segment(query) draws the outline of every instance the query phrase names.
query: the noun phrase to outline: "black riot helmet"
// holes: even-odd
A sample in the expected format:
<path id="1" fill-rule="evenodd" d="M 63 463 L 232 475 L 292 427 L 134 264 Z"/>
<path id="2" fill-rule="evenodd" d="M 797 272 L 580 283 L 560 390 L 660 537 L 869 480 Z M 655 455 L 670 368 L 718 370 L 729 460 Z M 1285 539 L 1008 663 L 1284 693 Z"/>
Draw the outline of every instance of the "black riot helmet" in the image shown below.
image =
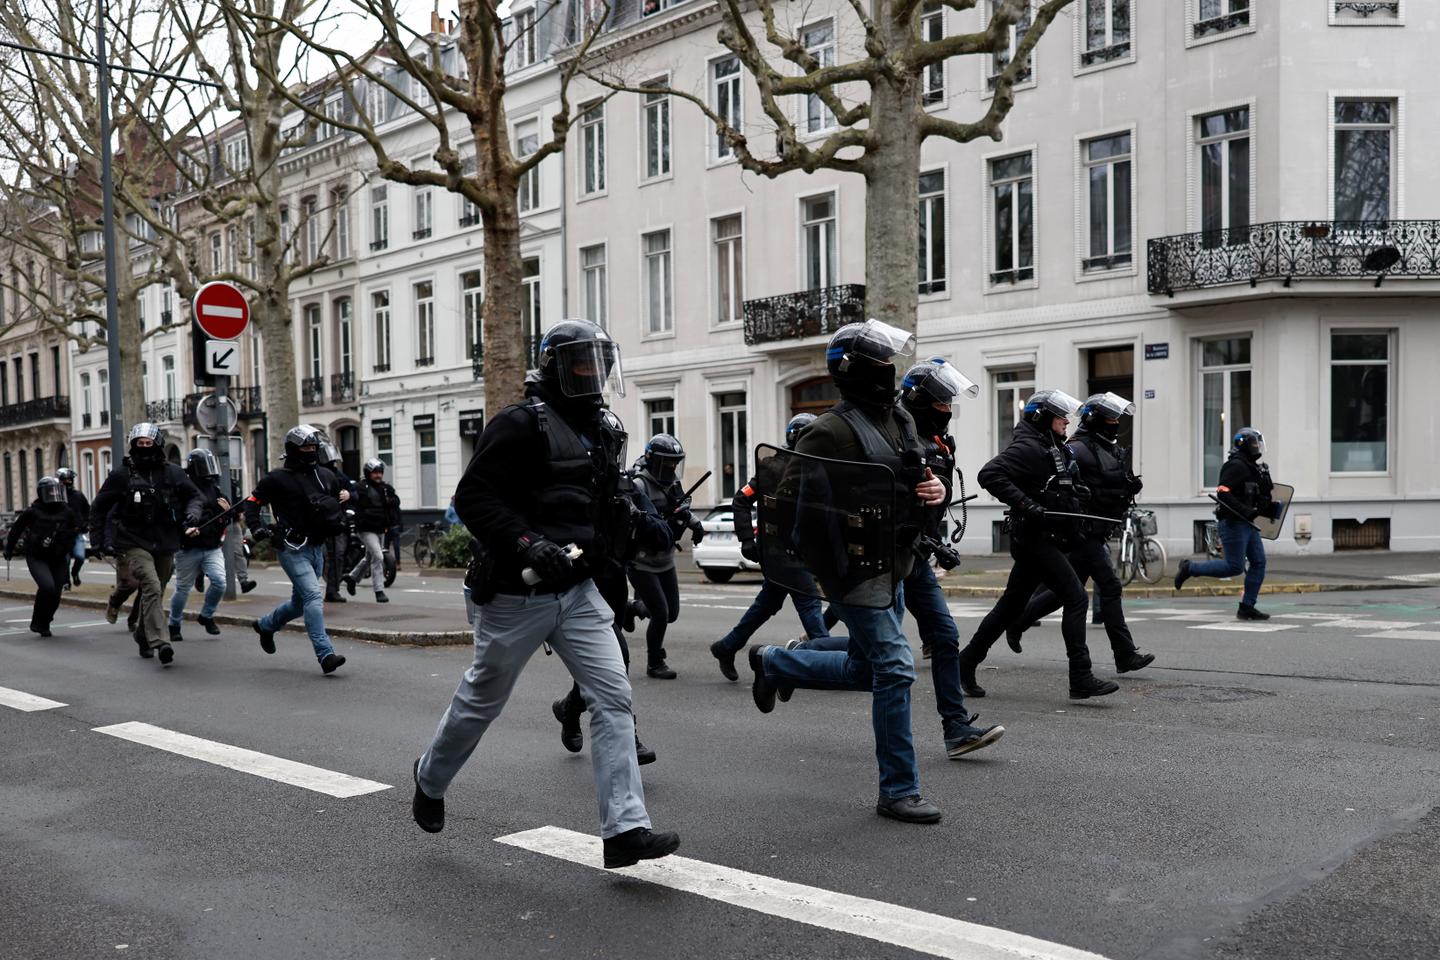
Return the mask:
<path id="1" fill-rule="evenodd" d="M 1094 394 L 1087 398 L 1080 410 L 1080 422 L 1083 429 L 1113 443 L 1118 439 L 1121 418 L 1134 415 L 1135 405 L 1127 399 L 1111 392 L 1100 394 Z"/>
<path id="2" fill-rule="evenodd" d="M 566 398 L 599 400 L 608 390 L 623 397 L 624 389 L 620 360 L 620 347 L 600 325 L 584 319 L 569 319 L 559 321 L 547 330 L 540 344 L 538 371 L 541 382 L 557 388 L 560 395 Z"/>
<path id="3" fill-rule="evenodd" d="M 204 449 L 197 449 L 190 452 L 187 458 L 186 470 L 193 480 L 215 479 L 220 476 L 220 468 L 218 459 L 212 451 Z"/>
<path id="4" fill-rule="evenodd" d="M 73 488 L 76 478 L 76 473 L 72 468 L 66 467 L 61 467 L 55 472 L 55 476 L 64 486 Z"/>
<path id="5" fill-rule="evenodd" d="M 800 413 L 791 418 L 786 427 L 785 434 L 785 445 L 787 449 L 793 449 L 801 436 L 817 418 L 815 414 L 805 413 Z"/>
<path id="6" fill-rule="evenodd" d="M 144 466 L 160 464 L 164 461 L 163 433 L 156 424 L 149 422 L 138 422 L 130 430 L 128 436 L 129 457 L 134 464 Z"/>
<path id="7" fill-rule="evenodd" d="M 379 472 L 383 475 L 386 468 L 385 462 L 377 458 L 373 458 L 366 461 L 363 467 L 363 473 L 366 477 L 375 472 Z"/>
<path id="8" fill-rule="evenodd" d="M 896 358 L 912 357 L 915 347 L 914 334 L 874 319 L 862 322 L 843 325 L 832 337 L 827 348 L 827 368 L 842 396 L 853 401 L 887 405 L 895 402 Z"/>
<path id="9" fill-rule="evenodd" d="M 339 449 L 327 436 L 322 434 L 318 446 L 318 457 L 320 463 L 329 466 L 333 466 L 341 463 L 342 459 Z"/>
<path id="10" fill-rule="evenodd" d="M 318 462 L 319 454 L 318 450 L 322 437 L 321 431 L 309 424 L 301 423 L 290 429 L 286 434 L 284 443 L 286 459 L 302 465 L 314 465 Z M 308 446 L 314 448 L 307 453 L 301 449 Z"/>
<path id="11" fill-rule="evenodd" d="M 37 498 L 42 505 L 51 504 L 63 504 L 67 502 L 67 494 L 61 481 L 56 476 L 47 476 L 40 479 L 37 485 Z"/>
<path id="12" fill-rule="evenodd" d="M 1232 439 L 1232 453 L 1238 453 L 1253 461 L 1258 461 L 1265 455 L 1265 442 L 1262 434 L 1254 428 L 1245 427 L 1239 430 Z"/>
<path id="13" fill-rule="evenodd" d="M 1049 429 L 1054 419 L 1058 417 L 1067 419 L 1075 414 L 1081 403 L 1063 391 L 1054 389 L 1045 389 L 1033 393 L 1022 410 L 1022 419 L 1029 423 Z"/>
<path id="14" fill-rule="evenodd" d="M 682 471 L 685 458 L 685 452 L 679 440 L 673 435 L 662 433 L 653 436 L 646 444 L 643 459 L 643 469 L 654 479 L 663 484 L 674 482 Z"/>
<path id="15" fill-rule="evenodd" d="M 942 358 L 936 357 L 910 367 L 901 383 L 901 400 L 923 434 L 927 436 L 945 435 L 952 415 L 951 405 L 962 396 L 973 398 L 979 394 L 979 387 Z"/>

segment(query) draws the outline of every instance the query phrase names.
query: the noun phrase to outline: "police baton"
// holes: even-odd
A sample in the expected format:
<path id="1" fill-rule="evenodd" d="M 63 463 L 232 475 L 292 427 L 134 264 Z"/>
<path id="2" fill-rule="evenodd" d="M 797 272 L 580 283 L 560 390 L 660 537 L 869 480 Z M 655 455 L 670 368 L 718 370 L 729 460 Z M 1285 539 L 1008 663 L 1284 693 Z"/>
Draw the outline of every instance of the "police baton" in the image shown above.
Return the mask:
<path id="1" fill-rule="evenodd" d="M 683 493 L 679 502 L 682 504 L 690 499 L 694 492 L 698 490 L 712 475 L 712 470 L 707 470 L 694 484 Z M 674 512 L 678 513 L 680 508 L 678 506 Z"/>
<path id="2" fill-rule="evenodd" d="M 1097 521 L 1109 524 L 1124 524 L 1123 519 L 1119 519 L 1086 514 L 1046 510 L 1044 514 L 1045 517 L 1062 517 Z"/>
<path id="3" fill-rule="evenodd" d="M 230 507 L 220 514 L 203 523 L 197 525 L 196 529 L 201 530 L 213 524 L 226 519 L 234 515 L 243 510 L 245 501 L 241 500 Z"/>

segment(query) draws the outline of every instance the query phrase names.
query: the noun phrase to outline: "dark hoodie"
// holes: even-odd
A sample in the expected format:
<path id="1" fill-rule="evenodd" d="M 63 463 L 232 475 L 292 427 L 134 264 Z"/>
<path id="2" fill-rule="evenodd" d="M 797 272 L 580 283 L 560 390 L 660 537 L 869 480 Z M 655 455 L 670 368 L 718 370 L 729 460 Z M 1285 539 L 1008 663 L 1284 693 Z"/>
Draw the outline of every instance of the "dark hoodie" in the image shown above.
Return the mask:
<path id="1" fill-rule="evenodd" d="M 63 503 L 43 503 L 37 499 L 19 515 L 9 530 L 4 549 L 6 556 L 13 555 L 20 538 L 24 536 L 25 555 L 51 560 L 68 555 L 81 529 L 78 519 L 70 507 Z"/>
<path id="2" fill-rule="evenodd" d="M 196 525 L 203 508 L 202 496 L 183 469 L 167 462 L 135 464 L 129 458 L 111 472 L 92 504 L 89 521 L 91 545 L 98 547 L 104 545 L 114 552 L 137 548 L 156 554 L 174 553 L 185 546 L 183 532 L 185 527 Z"/>

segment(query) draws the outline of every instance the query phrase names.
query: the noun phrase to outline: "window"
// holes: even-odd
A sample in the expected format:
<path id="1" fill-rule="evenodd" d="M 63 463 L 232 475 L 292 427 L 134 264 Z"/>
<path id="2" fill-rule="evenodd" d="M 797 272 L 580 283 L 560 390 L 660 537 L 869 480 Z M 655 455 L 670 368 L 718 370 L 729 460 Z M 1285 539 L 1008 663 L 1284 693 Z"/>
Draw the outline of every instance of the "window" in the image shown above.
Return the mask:
<path id="1" fill-rule="evenodd" d="M 465 343 L 466 357 L 473 359 L 482 355 L 483 347 L 483 285 L 481 272 L 477 270 L 469 270 L 460 274 L 461 297 L 465 330 Z"/>
<path id="2" fill-rule="evenodd" d="M 347 192 L 342 189 L 331 192 L 331 202 L 333 214 L 333 223 L 335 254 L 337 259 L 347 259 L 350 255 L 350 215 Z"/>
<path id="3" fill-rule="evenodd" d="M 581 150 L 582 176 L 581 195 L 587 195 L 603 192 L 606 188 L 604 103 L 597 103 L 585 109 L 581 116 Z"/>
<path id="4" fill-rule="evenodd" d="M 379 372 L 389 371 L 391 366 L 391 338 L 390 297 L 389 290 L 372 292 L 371 301 L 375 345 L 374 371 Z"/>
<path id="5" fill-rule="evenodd" d="M 1228 456 L 1231 437 L 1241 428 L 1251 424 L 1251 339 L 1247 336 L 1231 337 L 1200 342 L 1202 475 L 1202 487 L 1213 488 L 1218 482 L 1221 467 Z"/>
<path id="6" fill-rule="evenodd" d="M 835 285 L 837 265 L 837 226 L 835 193 L 830 193 L 801 200 L 804 285 L 807 290 L 819 289 Z"/>
<path id="7" fill-rule="evenodd" d="M 521 176 L 518 187 L 518 208 L 521 213 L 537 209 L 540 204 L 540 188 L 539 165 L 536 165 Z M 536 153 L 539 148 L 538 120 L 529 120 L 515 124 L 515 154 L 517 158 L 524 159 Z"/>
<path id="8" fill-rule="evenodd" d="M 210 271 L 212 275 L 217 275 L 221 273 L 223 260 L 222 255 L 222 240 L 220 232 L 216 232 L 209 235 L 210 255 Z"/>
<path id="9" fill-rule="evenodd" d="M 1243 243 L 1248 241 L 1248 227 L 1250 222 L 1251 168 L 1250 120 L 1248 107 L 1242 107 L 1200 117 L 1197 129 L 1200 167 L 1201 207 L 1200 212 L 1201 230 L 1207 234 L 1204 245 L 1212 247 L 1225 243 Z"/>
<path id="10" fill-rule="evenodd" d="M 583 303 L 583 316 L 608 329 L 608 292 L 607 249 L 604 243 L 581 248 L 579 252 L 582 275 Z"/>
<path id="11" fill-rule="evenodd" d="M 24 369 L 23 358 L 17 356 L 13 361 L 13 365 L 15 385 L 15 402 L 19 403 L 24 401 Z"/>
<path id="12" fill-rule="evenodd" d="M 673 329 L 672 303 L 672 284 L 671 235 L 668 229 L 645 234 L 642 238 L 646 297 L 646 333 L 651 334 L 667 333 Z"/>
<path id="13" fill-rule="evenodd" d="M 256 222 L 254 216 L 248 218 L 245 225 L 246 237 L 246 247 L 248 256 L 247 269 L 247 275 L 252 279 L 256 278 L 258 266 L 256 254 Z"/>
<path id="14" fill-rule="evenodd" d="M 1335 104 L 1333 157 L 1334 177 L 1334 220 L 1342 222 L 1371 222 L 1389 220 L 1394 214 L 1395 141 L 1397 104 L 1392 100 L 1337 100 Z"/>
<path id="15" fill-rule="evenodd" d="M 921 295 L 939 294 L 947 290 L 947 250 L 945 176 L 943 171 L 932 171 L 920 174 L 919 181 L 918 288 Z"/>
<path id="16" fill-rule="evenodd" d="M 926 106 L 943 102 L 946 98 L 945 83 L 945 65 L 943 61 L 925 67 L 921 96 L 922 102 Z M 944 38 L 944 6 L 936 0 L 930 0 L 922 9 L 920 28 L 921 39 L 926 42 L 936 42 Z"/>
<path id="17" fill-rule="evenodd" d="M 1082 143 L 1082 161 L 1086 183 L 1086 221 L 1088 234 L 1088 251 L 1083 262 L 1084 272 L 1097 272 L 1130 266 L 1132 258 L 1132 146 L 1130 133 L 1125 133 L 1092 139 Z"/>
<path id="18" fill-rule="evenodd" d="M 323 376 L 323 337 L 321 311 L 320 306 L 311 304 L 306 306 L 304 310 L 308 347 L 310 377 L 317 380 Z"/>
<path id="19" fill-rule="evenodd" d="M 20 484 L 20 489 L 22 497 L 29 498 L 31 489 L 29 479 L 28 464 L 28 455 L 25 449 L 18 450 L 18 457 Z"/>
<path id="20" fill-rule="evenodd" d="M 458 222 L 458 226 L 462 228 L 471 227 L 480 223 L 481 219 L 479 206 L 461 193 L 460 198 L 460 212 Z M 462 166 L 462 173 L 467 178 L 473 177 L 477 169 L 477 160 L 474 156 L 464 159 Z M 523 202 L 523 180 L 522 182 L 522 204 Z"/>
<path id="21" fill-rule="evenodd" d="M 647 426 L 647 438 L 662 433 L 676 435 L 675 400 L 667 397 L 648 400 L 644 401 L 645 415 Z"/>
<path id="22" fill-rule="evenodd" d="M 413 239 L 420 240 L 431 236 L 433 225 L 433 191 L 430 187 L 418 186 L 413 189 Z M 411 169 L 421 169 L 427 164 L 423 157 L 411 161 Z"/>
<path id="23" fill-rule="evenodd" d="M 282 206 L 279 213 L 279 239 L 282 247 L 281 260 L 287 264 L 291 262 L 293 239 L 288 206 Z"/>
<path id="24" fill-rule="evenodd" d="M 94 489 L 94 451 L 87 450 L 82 453 L 82 470 L 81 487 L 86 496 L 93 499 Z"/>
<path id="25" fill-rule="evenodd" d="M 433 282 L 423 281 L 413 285 L 416 316 L 417 345 L 416 366 L 431 366 L 435 360 L 435 311 L 433 293 Z"/>
<path id="26" fill-rule="evenodd" d="M 513 20 L 514 38 L 512 50 L 516 69 L 524 68 L 535 63 L 537 58 L 536 32 L 535 27 L 536 20 L 534 8 L 516 12 Z"/>
<path id="27" fill-rule="evenodd" d="M 31 391 L 32 399 L 38 399 L 41 397 L 42 385 L 41 377 L 40 356 L 38 352 L 33 352 L 29 354 L 29 360 L 31 380 Z"/>
<path id="28" fill-rule="evenodd" d="M 92 414 L 91 377 L 90 373 L 82 373 L 79 379 L 80 383 L 82 414 L 82 428 L 89 428 L 92 424 Z M 0 397 L 0 403 L 3 403 L 3 397 Z M 0 377 L 1 382 L 4 377 Z"/>
<path id="29" fill-rule="evenodd" d="M 743 123 L 741 69 L 738 58 L 732 56 L 713 62 L 712 67 L 712 106 L 715 113 L 733 130 L 741 131 Z M 713 144 L 715 160 L 734 158 L 735 151 L 723 134 L 716 132 Z"/>
<path id="30" fill-rule="evenodd" d="M 371 237 L 370 250 L 377 251 L 385 249 L 388 245 L 388 229 L 389 225 L 388 208 L 388 185 L 382 184 L 371 187 L 370 191 L 371 211 Z"/>
<path id="31" fill-rule="evenodd" d="M 416 439 L 419 455 L 419 507 L 438 507 L 438 461 L 436 445 L 436 432 L 431 417 L 431 426 L 416 428 Z"/>
<path id="32" fill-rule="evenodd" d="M 8 391 L 8 367 L 0 360 L 0 406 L 3 406 L 9 402 Z M 15 402 L 19 402 L 18 396 Z"/>
<path id="33" fill-rule="evenodd" d="M 147 329 L 146 290 L 149 288 L 142 288 L 137 295 L 135 299 L 136 315 L 137 324 L 142 333 Z"/>
<path id="34" fill-rule="evenodd" d="M 261 347 L 261 340 L 258 328 L 252 324 L 249 328 L 250 338 L 250 385 L 257 387 L 262 386 L 262 377 L 263 357 Z"/>
<path id="35" fill-rule="evenodd" d="M 237 230 L 232 226 L 227 228 L 225 232 L 226 266 L 227 271 L 232 274 L 237 273 L 238 255 Z"/>
<path id="36" fill-rule="evenodd" d="M 14 491 L 14 486 L 12 474 L 12 455 L 8 451 L 3 454 L 4 472 L 5 508 L 7 512 L 15 512 Z"/>
<path id="37" fill-rule="evenodd" d="M 162 358 L 162 368 L 164 381 L 165 397 L 166 401 L 174 401 L 176 397 L 176 374 L 175 359 L 173 355 L 167 355 Z"/>
<path id="38" fill-rule="evenodd" d="M 665 80 L 657 80 L 646 84 L 647 89 L 642 100 L 643 122 L 643 144 L 644 180 L 666 177 L 671 171 L 670 97 L 662 90 Z"/>
<path id="39" fill-rule="evenodd" d="M 737 214 L 711 220 L 712 261 L 714 272 L 713 288 L 715 299 L 714 323 L 721 324 L 737 322 L 743 319 L 744 280 L 743 223 L 741 215 Z"/>
<path id="40" fill-rule="evenodd" d="M 1009 369 L 997 370 L 992 373 L 995 418 L 992 451 L 997 454 L 1008 444 L 1023 407 L 1035 391 L 1035 366 L 1029 365 Z"/>
<path id="41" fill-rule="evenodd" d="M 534 369 L 538 367 L 539 357 L 539 346 L 543 329 L 543 319 L 540 260 L 536 258 L 528 258 L 522 261 L 522 325 L 526 340 L 527 369 Z"/>
<path id="42" fill-rule="evenodd" d="M 224 165 L 229 175 L 236 175 L 246 172 L 250 165 L 249 145 L 247 137 L 243 135 L 226 141 L 223 148 Z"/>
<path id="43" fill-rule="evenodd" d="M 302 215 L 304 219 L 305 241 L 304 260 L 308 263 L 312 263 L 320 257 L 320 219 L 318 215 L 318 200 L 314 196 L 305 198 L 302 202 Z"/>
<path id="44" fill-rule="evenodd" d="M 1033 17 L 1032 0 L 1024 0 L 1021 19 L 1008 27 L 1008 39 L 1005 49 L 992 55 L 992 71 L 987 83 L 990 88 L 994 88 L 1000 75 L 1012 61 L 1021 40 L 1031 27 Z M 1032 78 L 1032 61 L 1025 64 L 1017 70 L 1015 78 L 1016 83 L 1024 83 Z M 992 0 L 991 7 L 992 16 L 999 4 Z"/>
<path id="45" fill-rule="evenodd" d="M 643 0 L 641 12 L 641 17 L 647 17 L 671 8 L 684 0 Z"/>
<path id="46" fill-rule="evenodd" d="M 1084 32 L 1081 56 L 1081 66 L 1088 67 L 1129 57 L 1131 53 L 1131 0 L 1084 0 L 1085 7 L 1083 28 Z"/>
<path id="47" fill-rule="evenodd" d="M 319 129 L 319 139 L 323 140 L 339 135 L 341 131 L 334 125 L 344 120 L 344 108 L 343 99 L 339 94 L 325 100 L 323 107 L 323 112 L 329 123 L 323 124 Z"/>
<path id="48" fill-rule="evenodd" d="M 814 58 L 819 68 L 834 66 L 836 53 L 834 27 L 833 21 L 826 20 L 802 30 L 801 39 L 807 53 Z M 803 130 L 807 133 L 819 133 L 834 127 L 836 122 L 835 115 L 823 102 L 818 94 L 807 94 Z"/>
<path id="49" fill-rule="evenodd" d="M 1227 32 L 1250 25 L 1250 0 L 1190 0 L 1198 5 L 1193 26 L 1193 37 L 1199 39 Z"/>
<path id="50" fill-rule="evenodd" d="M 113 469 L 113 462 L 112 453 L 109 448 L 102 449 L 100 457 L 101 461 L 101 473 L 103 477 L 107 478 Z"/>
<path id="51" fill-rule="evenodd" d="M 109 391 L 108 370 L 102 369 L 97 372 L 97 384 L 99 396 L 100 425 L 107 425 L 109 421 L 110 397 Z M 17 394 L 19 389 L 17 382 Z"/>
<path id="52" fill-rule="evenodd" d="M 1388 471 L 1388 409 L 1390 394 L 1390 331 L 1352 331 L 1332 333 L 1330 339 L 1331 406 L 1330 429 L 1331 471 L 1337 473 L 1364 472 L 1382 473 Z"/>
<path id="53" fill-rule="evenodd" d="M 737 490 L 749 480 L 748 457 L 746 393 L 737 391 L 715 395 L 718 448 L 716 459 L 719 465 L 721 502 L 728 502 L 733 498 Z"/>
<path id="54" fill-rule="evenodd" d="M 337 338 L 339 349 L 339 368 L 341 374 L 348 377 L 353 373 L 352 301 L 347 297 L 336 301 Z"/>
<path id="55" fill-rule="evenodd" d="M 993 224 L 994 270 L 990 276 L 990 282 L 995 285 L 1025 282 L 1034 279 L 1034 180 L 1032 154 L 1028 153 L 990 161 L 990 184 Z"/>
<path id="56" fill-rule="evenodd" d="M 50 349 L 51 359 L 52 381 L 53 386 L 52 395 L 57 396 L 62 395 L 62 385 L 64 381 L 62 377 L 60 351 L 60 346 L 52 346 Z"/>
<path id="57" fill-rule="evenodd" d="M 372 434 L 376 449 L 376 458 L 382 460 L 389 467 L 394 467 L 393 436 L 390 427 L 390 421 L 386 420 L 383 427 L 377 424 Z"/>

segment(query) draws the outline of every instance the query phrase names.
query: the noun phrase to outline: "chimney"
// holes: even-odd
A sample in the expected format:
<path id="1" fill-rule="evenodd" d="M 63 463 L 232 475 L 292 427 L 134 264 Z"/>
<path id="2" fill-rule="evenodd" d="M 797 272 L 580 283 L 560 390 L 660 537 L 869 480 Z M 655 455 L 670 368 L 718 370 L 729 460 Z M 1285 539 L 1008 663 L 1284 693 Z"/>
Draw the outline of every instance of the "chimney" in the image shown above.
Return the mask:
<path id="1" fill-rule="evenodd" d="M 444 23 L 438 12 L 438 1 L 436 7 L 432 9 L 430 21 L 430 34 L 444 33 Z"/>

